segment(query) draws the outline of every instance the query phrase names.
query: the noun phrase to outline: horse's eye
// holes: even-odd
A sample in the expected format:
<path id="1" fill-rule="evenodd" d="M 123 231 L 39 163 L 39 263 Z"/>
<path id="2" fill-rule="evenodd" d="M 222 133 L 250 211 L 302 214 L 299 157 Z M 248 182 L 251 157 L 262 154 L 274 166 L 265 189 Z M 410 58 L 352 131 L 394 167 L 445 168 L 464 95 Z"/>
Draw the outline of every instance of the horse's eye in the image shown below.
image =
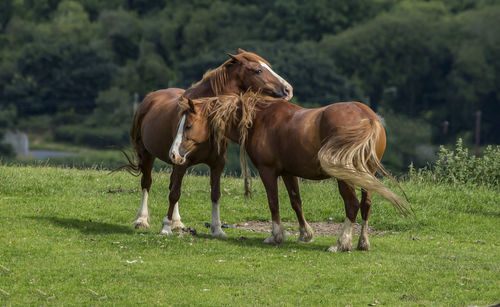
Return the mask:
<path id="1" fill-rule="evenodd" d="M 260 74 L 263 72 L 261 71 L 263 70 L 259 69 L 255 71 L 256 74 Z"/>
<path id="2" fill-rule="evenodd" d="M 192 125 L 186 125 L 185 130 L 190 130 L 192 127 Z"/>

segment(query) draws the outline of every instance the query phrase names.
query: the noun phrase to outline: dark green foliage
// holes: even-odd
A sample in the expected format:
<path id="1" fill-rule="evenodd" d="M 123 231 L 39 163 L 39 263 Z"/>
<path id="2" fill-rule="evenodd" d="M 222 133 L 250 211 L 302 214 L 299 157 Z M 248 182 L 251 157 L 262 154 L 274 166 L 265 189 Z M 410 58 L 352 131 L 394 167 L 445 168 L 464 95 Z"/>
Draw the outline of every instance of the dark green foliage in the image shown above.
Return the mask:
<path id="1" fill-rule="evenodd" d="M 13 6 L 12 5 L 12 0 L 5 0 L 0 2 L 0 33 L 4 28 L 10 19 L 12 15 Z"/>
<path id="2" fill-rule="evenodd" d="M 278 72 L 294 86 L 294 95 L 298 101 L 312 105 L 325 105 L 340 101 L 357 100 L 361 100 L 362 96 L 356 85 L 339 72 L 332 57 L 330 57 L 318 49 L 316 44 L 311 42 L 304 42 L 299 44 L 285 43 L 275 44 L 277 43 L 260 43 L 256 49 L 251 47 L 258 44 L 243 43 L 244 48 L 253 49 L 271 62 L 274 70 Z"/>
<path id="3" fill-rule="evenodd" d="M 274 69 L 294 86 L 294 102 L 307 106 L 321 106 L 338 101 L 355 100 L 364 102 L 387 117 L 389 144 L 384 160 L 394 169 L 401 169 L 411 161 L 420 166 L 432 153 L 433 144 L 449 143 L 462 136 L 470 144 L 474 133 L 474 115 L 477 110 L 482 110 L 481 144 L 500 143 L 500 122 L 497 118 L 500 111 L 500 46 L 499 34 L 500 6 L 496 0 L 409 1 L 405 0 L 342 0 L 338 1 L 266 0 L 171 0 L 108 0 L 31 0 L 19 1 L 7 0 L 0 3 L 0 109 L 15 108 L 16 114 L 11 125 L 36 135 L 45 135 L 51 140 L 63 140 L 100 147 L 116 144 L 126 146 L 134 96 L 138 95 L 140 101 L 149 91 L 170 87 L 186 88 L 200 79 L 207 69 L 214 68 L 227 59 L 226 52 L 235 53 L 238 47 L 259 53 L 272 64 Z M 443 129 L 443 122 L 448 122 L 447 130 Z"/>
<path id="4" fill-rule="evenodd" d="M 10 157 L 14 156 L 14 149 L 10 145 L 3 142 L 5 133 L 7 129 L 13 126 L 13 122 L 16 117 L 16 108 L 11 107 L 4 109 L 0 110 L 0 158 L 5 157 Z"/>
<path id="5" fill-rule="evenodd" d="M 442 14 L 442 8 L 429 5 L 416 6 L 411 9 L 404 7 L 389 13 L 382 14 L 362 25 L 346 31 L 338 35 L 325 38 L 322 43 L 327 53 L 333 57 L 343 73 L 352 78 L 359 79 L 363 89 L 370 99 L 371 106 L 376 110 L 382 104 L 398 112 L 411 116 L 417 116 L 421 111 L 428 110 L 431 105 L 440 103 L 440 97 L 437 88 L 443 81 L 444 76 L 448 71 L 450 58 L 446 40 L 442 40 L 443 32 L 443 25 L 438 17 Z"/>
<path id="6" fill-rule="evenodd" d="M 500 36 L 496 29 L 500 28 L 500 6 L 486 7 L 480 10 L 464 12 L 458 16 L 451 25 L 455 32 L 453 42 L 458 47 L 453 50 L 453 63 L 452 70 L 448 77 L 449 84 L 446 105 L 448 109 L 457 109 L 449 115 L 450 121 L 461 124 L 450 127 L 453 135 L 464 130 L 472 130 L 475 124 L 471 117 L 477 110 L 482 110 L 483 120 L 482 134 L 485 143 L 500 143 L 500 122 L 498 118 L 500 111 L 500 71 Z M 457 101 L 461 101 L 459 104 L 457 108 Z"/>
<path id="7" fill-rule="evenodd" d="M 27 45 L 20 54 L 16 61 L 17 67 L 17 73 L 13 75 L 10 82 L 5 86 L 4 99 L 16 106 L 20 115 L 25 116 L 43 113 L 52 113 L 73 108 L 79 112 L 90 113 L 95 106 L 95 99 L 98 90 L 108 88 L 113 68 L 106 58 L 100 56 L 89 46 L 68 44 L 64 42 L 58 42 L 59 46 L 49 43 L 38 43 Z"/>
<path id="8" fill-rule="evenodd" d="M 435 149 L 431 144 L 431 128 L 428 122 L 423 119 L 413 119 L 406 116 L 382 109 L 380 113 L 383 117 L 385 123 L 387 142 L 386 151 L 381 162 L 390 169 L 395 170 L 406 170 L 405 167 L 411 163 L 418 167 L 423 167 L 430 161 L 435 159 L 434 153 Z"/>

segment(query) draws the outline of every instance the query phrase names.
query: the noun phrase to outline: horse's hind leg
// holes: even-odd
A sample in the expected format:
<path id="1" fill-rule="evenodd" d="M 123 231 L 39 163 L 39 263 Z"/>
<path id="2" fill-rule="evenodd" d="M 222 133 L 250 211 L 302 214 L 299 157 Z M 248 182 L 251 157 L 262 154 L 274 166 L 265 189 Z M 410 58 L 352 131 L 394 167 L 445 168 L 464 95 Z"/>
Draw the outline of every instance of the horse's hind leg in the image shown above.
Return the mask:
<path id="1" fill-rule="evenodd" d="M 282 177 L 288 192 L 291 204 L 297 216 L 299 224 L 299 228 L 300 234 L 296 242 L 311 242 L 313 238 L 314 232 L 313 230 L 307 222 L 303 214 L 302 208 L 302 204 L 300 194 L 297 177 L 293 176 L 288 176 L 286 175 Z"/>
<path id="2" fill-rule="evenodd" d="M 336 245 L 332 246 L 327 250 L 330 252 L 335 252 L 352 251 L 352 243 L 353 223 L 355 223 L 356 217 L 359 210 L 360 206 L 354 187 L 344 182 L 345 181 L 338 180 L 339 191 L 344 201 L 346 213 L 346 217 L 342 231 L 340 236 Z"/>
<path id="3" fill-rule="evenodd" d="M 277 177 L 273 168 L 260 168 L 259 171 L 260 176 L 266 190 L 268 200 L 268 204 L 271 212 L 272 222 L 272 229 L 271 236 L 265 239 L 263 243 L 274 244 L 278 244 L 282 243 L 285 239 L 285 234 L 283 226 L 281 224 L 280 219 L 278 195 Z"/>
<path id="4" fill-rule="evenodd" d="M 370 197 L 371 193 L 362 189 L 362 198 L 360 207 L 361 211 L 362 220 L 362 226 L 360 236 L 357 247 L 358 250 L 370 250 L 370 245 L 368 235 L 368 220 L 370 212 L 371 203 L 371 199 Z"/>
<path id="5" fill-rule="evenodd" d="M 142 229 L 149 228 L 149 221 L 150 215 L 148 207 L 148 196 L 152 181 L 151 173 L 155 157 L 146 151 L 142 151 L 144 152 L 139 153 L 139 167 L 141 171 L 142 175 L 141 182 L 142 192 L 142 196 L 141 205 L 138 211 L 136 219 L 134 223 L 136 229 Z"/>
<path id="6" fill-rule="evenodd" d="M 184 227 L 179 214 L 178 205 L 178 201 L 181 194 L 181 190 L 182 180 L 187 170 L 187 166 L 183 165 L 173 165 L 173 169 L 170 178 L 170 183 L 169 187 L 170 191 L 169 196 L 169 208 L 167 214 L 163 220 L 163 224 L 162 229 L 160 233 L 162 235 L 172 235 L 172 231 L 177 230 L 182 230 Z"/>

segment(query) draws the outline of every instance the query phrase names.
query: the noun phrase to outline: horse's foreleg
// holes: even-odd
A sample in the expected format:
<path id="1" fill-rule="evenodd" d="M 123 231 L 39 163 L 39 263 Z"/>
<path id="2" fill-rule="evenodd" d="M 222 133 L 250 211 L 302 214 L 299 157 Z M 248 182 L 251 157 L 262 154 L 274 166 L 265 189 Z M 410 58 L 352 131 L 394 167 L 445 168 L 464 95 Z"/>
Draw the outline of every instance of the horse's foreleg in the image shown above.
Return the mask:
<path id="1" fill-rule="evenodd" d="M 163 220 L 163 224 L 162 229 L 160 233 L 162 235 L 172 235 L 172 231 L 176 230 L 180 230 L 185 227 L 181 221 L 178 206 L 178 201 L 181 194 L 181 190 L 182 180 L 184 176 L 188 166 L 180 165 L 174 165 L 172 171 L 170 178 L 169 192 L 169 208 L 167 214 Z"/>
<path id="2" fill-rule="evenodd" d="M 371 204 L 371 199 L 370 197 L 371 193 L 362 189 L 362 198 L 360 206 L 362 219 L 362 226 L 360 236 L 357 247 L 358 250 L 370 250 L 370 245 L 368 235 L 368 220 L 370 212 Z"/>
<path id="3" fill-rule="evenodd" d="M 297 216 L 299 224 L 299 228 L 300 234 L 296 242 L 311 242 L 313 238 L 314 232 L 313 230 L 307 222 L 303 214 L 302 208 L 302 204 L 300 194 L 297 177 L 291 176 L 282 176 L 284 182 L 287 189 L 291 204 Z"/>
<path id="4" fill-rule="evenodd" d="M 222 229 L 221 226 L 219 207 L 220 193 L 220 179 L 225 163 L 225 159 L 221 160 L 223 161 L 219 161 L 214 165 L 210 166 L 210 179 L 211 191 L 212 211 L 211 232 L 212 236 L 217 237 L 221 237 L 223 238 L 227 236 Z"/>
<path id="5" fill-rule="evenodd" d="M 273 169 L 264 168 L 260 168 L 259 173 L 267 194 L 269 207 L 271 212 L 272 222 L 272 229 L 271 236 L 264 240 L 264 243 L 274 244 L 278 244 L 282 243 L 285 239 L 285 234 L 283 226 L 281 224 L 280 219 L 278 197 L 277 177 Z"/>
<path id="6" fill-rule="evenodd" d="M 142 193 L 141 205 L 139 208 L 136 219 L 134 223 L 136 229 L 142 229 L 149 228 L 149 221 L 150 215 L 148 207 L 148 197 L 150 188 L 152 183 L 152 179 L 151 174 L 153 163 L 155 158 L 151 154 L 144 152 L 139 155 L 139 165 L 142 175 L 141 181 Z"/>
<path id="7" fill-rule="evenodd" d="M 356 192 L 354 188 L 343 181 L 339 180 L 338 183 L 339 191 L 344 201 L 346 213 L 346 217 L 342 231 L 340 236 L 336 245 L 332 246 L 327 250 L 330 252 L 335 252 L 352 251 L 352 243 L 353 223 L 355 223 L 356 217 L 360 207 Z"/>

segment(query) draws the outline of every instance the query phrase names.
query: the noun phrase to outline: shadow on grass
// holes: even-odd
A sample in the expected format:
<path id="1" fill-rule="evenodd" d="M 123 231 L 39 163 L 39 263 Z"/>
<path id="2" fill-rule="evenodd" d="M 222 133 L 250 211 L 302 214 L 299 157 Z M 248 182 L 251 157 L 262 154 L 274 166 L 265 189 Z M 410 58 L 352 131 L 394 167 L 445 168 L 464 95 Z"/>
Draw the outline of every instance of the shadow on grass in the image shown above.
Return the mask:
<path id="1" fill-rule="evenodd" d="M 300 250 L 321 251 L 325 251 L 329 247 L 337 242 L 336 237 L 332 237 L 332 242 L 328 245 L 324 243 L 318 243 L 314 241 L 313 242 L 305 243 L 295 242 L 296 236 L 292 236 L 287 238 L 285 242 L 279 245 L 267 244 L 263 242 L 266 236 L 261 237 L 233 236 L 232 237 L 229 233 L 227 238 L 217 238 L 213 237 L 209 234 L 200 234 L 198 233 L 195 237 L 207 240 L 215 240 L 225 242 L 243 247 L 257 248 L 262 249 L 279 249 L 281 248 L 285 250 Z"/>
<path id="2" fill-rule="evenodd" d="M 83 220 L 72 218 L 50 217 L 32 216 L 28 216 L 27 218 L 43 222 L 48 222 L 57 227 L 69 229 L 74 229 L 78 230 L 83 234 L 132 234 L 135 232 L 131 227 L 127 226 L 120 225 L 108 223 L 89 220 Z"/>

